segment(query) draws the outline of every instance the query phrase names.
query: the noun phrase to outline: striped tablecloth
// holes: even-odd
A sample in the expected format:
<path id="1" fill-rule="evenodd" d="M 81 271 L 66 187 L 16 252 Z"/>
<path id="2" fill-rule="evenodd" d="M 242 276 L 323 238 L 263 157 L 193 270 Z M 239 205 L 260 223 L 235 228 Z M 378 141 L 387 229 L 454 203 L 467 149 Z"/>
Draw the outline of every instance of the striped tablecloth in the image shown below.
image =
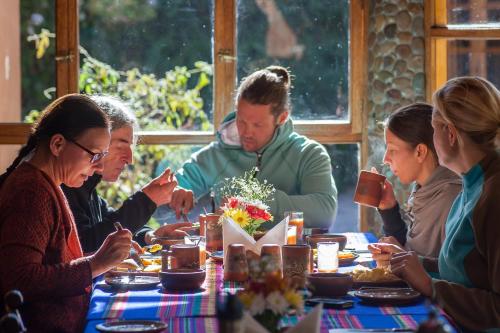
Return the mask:
<path id="1" fill-rule="evenodd" d="M 236 292 L 239 288 L 238 284 L 224 282 L 222 266 L 210 260 L 207 263 L 207 277 L 200 291 L 189 293 L 168 293 L 160 286 L 156 289 L 140 291 L 130 291 L 118 293 L 101 281 L 95 284 L 91 299 L 87 320 L 86 333 L 97 332 L 94 325 L 106 321 L 120 319 L 155 320 L 162 320 L 168 324 L 167 332 L 217 332 L 217 323 L 215 317 L 217 292 Z M 325 309 L 323 313 L 321 332 L 327 332 L 331 328 L 416 328 L 419 322 L 427 318 L 428 310 L 423 300 L 416 304 L 405 306 L 372 306 L 363 304 L 355 297 L 348 295 L 344 297 L 354 299 L 355 307 L 345 310 Z M 357 247 L 362 240 L 367 243 L 375 240 L 374 235 L 356 234 Z M 298 321 L 297 316 L 284 317 L 282 324 L 288 326 L 292 325 Z"/>

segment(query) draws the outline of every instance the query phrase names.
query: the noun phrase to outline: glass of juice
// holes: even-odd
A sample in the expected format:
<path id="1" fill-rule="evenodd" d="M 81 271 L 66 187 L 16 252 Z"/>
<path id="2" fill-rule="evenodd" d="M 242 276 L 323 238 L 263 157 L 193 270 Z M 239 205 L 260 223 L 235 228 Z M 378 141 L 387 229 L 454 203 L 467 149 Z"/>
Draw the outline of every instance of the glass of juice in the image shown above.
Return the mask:
<path id="1" fill-rule="evenodd" d="M 288 216 L 289 218 L 289 226 L 296 226 L 296 238 L 299 245 L 303 242 L 303 238 L 304 224 L 303 212 L 293 211 L 289 211 L 291 212 L 285 212 L 285 217 Z"/>

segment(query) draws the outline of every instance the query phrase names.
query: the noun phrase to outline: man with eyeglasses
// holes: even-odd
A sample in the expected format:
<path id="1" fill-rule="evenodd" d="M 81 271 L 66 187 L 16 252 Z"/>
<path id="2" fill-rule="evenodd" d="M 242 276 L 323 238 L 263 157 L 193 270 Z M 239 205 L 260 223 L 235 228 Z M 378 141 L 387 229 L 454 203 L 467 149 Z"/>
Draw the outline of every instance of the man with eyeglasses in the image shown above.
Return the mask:
<path id="1" fill-rule="evenodd" d="M 132 149 L 134 142 L 134 131 L 137 126 L 135 117 L 122 102 L 111 97 L 105 96 L 93 96 L 92 98 L 110 118 L 112 127 L 109 151 L 101 152 L 94 152 L 74 140 L 68 140 L 89 154 L 91 163 L 96 163 L 102 160 L 103 166 L 102 175 L 95 174 L 87 179 L 83 186 L 79 188 L 62 187 L 69 203 L 77 225 L 81 244 L 84 252 L 93 252 L 97 250 L 108 234 L 114 231 L 114 222 L 120 222 L 123 227 L 128 229 L 135 234 L 134 239 L 142 245 L 151 244 L 154 237 L 177 236 L 183 237 L 187 233 L 179 228 L 190 227 L 191 223 L 177 223 L 161 227 L 155 230 L 145 226 L 158 206 L 168 204 L 177 185 L 174 175 L 167 169 L 160 175 L 124 201 L 121 207 L 115 210 L 109 207 L 104 199 L 97 194 L 96 187 L 103 180 L 109 182 L 115 182 L 127 165 L 133 163 Z"/>

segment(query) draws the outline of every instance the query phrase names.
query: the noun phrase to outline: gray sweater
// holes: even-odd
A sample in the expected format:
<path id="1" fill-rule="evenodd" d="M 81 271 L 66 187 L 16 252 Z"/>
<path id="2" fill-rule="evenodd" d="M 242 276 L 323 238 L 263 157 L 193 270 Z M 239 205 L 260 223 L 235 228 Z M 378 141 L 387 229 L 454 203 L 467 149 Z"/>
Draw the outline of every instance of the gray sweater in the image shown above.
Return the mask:
<path id="1" fill-rule="evenodd" d="M 439 165 L 434 171 L 426 183 L 422 186 L 415 184 L 412 192 L 409 197 L 406 209 L 400 210 L 398 203 L 394 208 L 386 210 L 379 210 L 383 221 L 383 228 L 386 236 L 393 236 L 408 250 L 414 251 L 419 255 L 426 257 L 437 258 L 443 241 L 445 236 L 444 228 L 447 217 L 452 204 L 462 188 L 460 177 L 448 169 Z"/>

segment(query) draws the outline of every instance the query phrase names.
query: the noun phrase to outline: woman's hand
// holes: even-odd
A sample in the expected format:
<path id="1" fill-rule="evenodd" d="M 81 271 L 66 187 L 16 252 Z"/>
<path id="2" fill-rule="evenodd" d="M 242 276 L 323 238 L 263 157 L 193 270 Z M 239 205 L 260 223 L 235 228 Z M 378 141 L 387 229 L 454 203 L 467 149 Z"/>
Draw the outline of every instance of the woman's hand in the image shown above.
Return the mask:
<path id="1" fill-rule="evenodd" d="M 383 186 L 380 204 L 379 203 L 378 209 L 383 210 L 391 209 L 392 208 L 396 206 L 397 202 L 394 193 L 393 187 L 391 183 L 386 179 Z M 372 167 L 371 172 L 379 174 L 376 168 Z"/>
<path id="2" fill-rule="evenodd" d="M 395 237 L 391 236 L 385 236 L 387 237 L 382 237 L 379 239 L 379 243 L 386 243 L 395 245 L 403 249 L 404 248 Z"/>
<path id="3" fill-rule="evenodd" d="M 374 261 L 375 260 L 378 267 L 386 267 L 390 265 L 391 258 L 393 257 L 393 254 L 397 253 L 406 252 L 403 248 L 393 244 L 385 243 L 374 243 L 368 245 L 368 249 L 371 253 Z"/>
<path id="4" fill-rule="evenodd" d="M 124 229 L 112 233 L 108 235 L 101 246 L 93 255 L 89 257 L 92 274 L 93 278 L 104 273 L 121 262 L 129 256 L 130 251 L 132 244 L 132 235 L 130 231 L 126 229 Z"/>
<path id="5" fill-rule="evenodd" d="M 410 284 L 412 288 L 418 291 L 427 297 L 432 297 L 432 280 L 425 270 L 423 266 L 420 262 L 416 253 L 412 251 L 399 253 L 394 255 L 390 262 L 392 273 L 400 277 Z"/>

